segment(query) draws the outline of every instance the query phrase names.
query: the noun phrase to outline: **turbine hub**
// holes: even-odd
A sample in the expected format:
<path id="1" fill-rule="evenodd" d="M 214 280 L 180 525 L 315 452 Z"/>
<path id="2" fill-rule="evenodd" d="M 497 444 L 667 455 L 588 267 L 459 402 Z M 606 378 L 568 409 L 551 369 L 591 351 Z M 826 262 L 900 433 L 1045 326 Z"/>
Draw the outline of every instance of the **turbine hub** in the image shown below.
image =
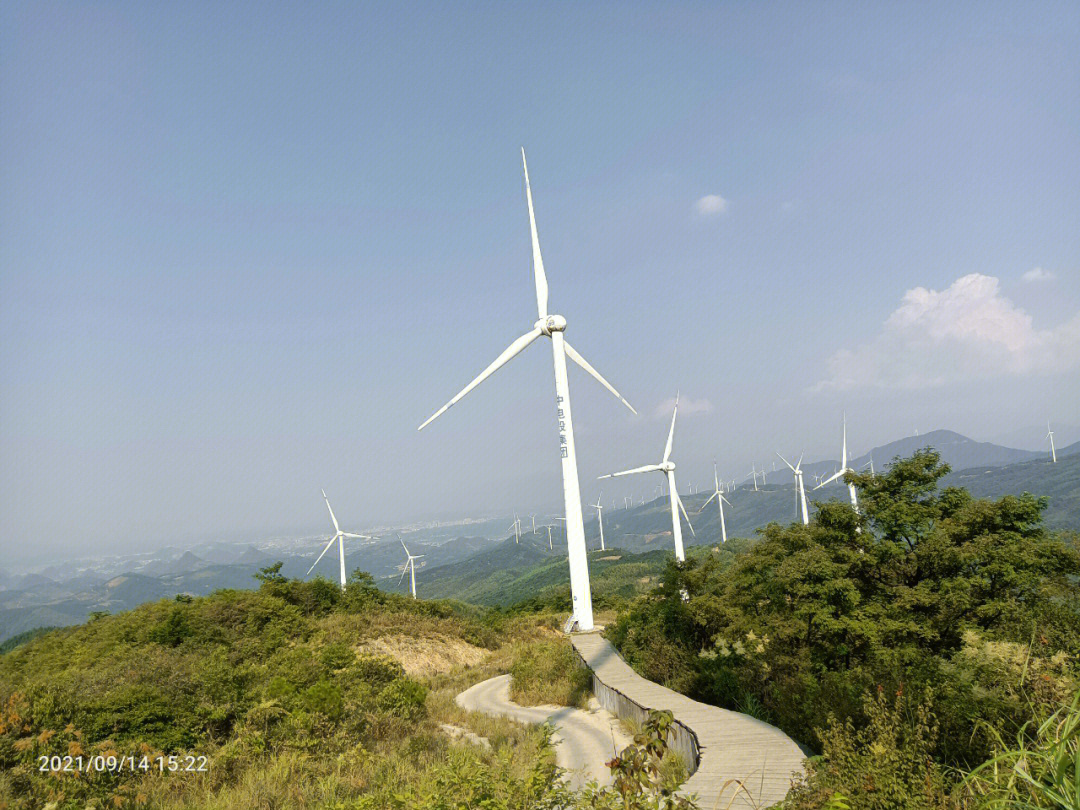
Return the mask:
<path id="1" fill-rule="evenodd" d="M 675 463 L 670 461 L 666 461 L 660 465 L 661 471 L 666 472 L 664 473 L 673 472 L 676 468 Z"/>
<path id="2" fill-rule="evenodd" d="M 561 332 L 565 331 L 567 324 L 566 319 L 560 315 L 550 315 L 545 318 L 538 320 L 535 325 L 539 327 L 544 335 L 550 336 L 554 332 Z"/>

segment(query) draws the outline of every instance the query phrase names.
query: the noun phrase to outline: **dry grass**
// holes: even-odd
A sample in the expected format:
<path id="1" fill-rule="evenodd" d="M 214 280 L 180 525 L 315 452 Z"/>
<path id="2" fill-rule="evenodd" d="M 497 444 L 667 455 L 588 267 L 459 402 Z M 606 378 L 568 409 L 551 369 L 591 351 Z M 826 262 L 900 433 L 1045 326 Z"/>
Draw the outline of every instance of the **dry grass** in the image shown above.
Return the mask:
<path id="1" fill-rule="evenodd" d="M 389 656 L 398 661 L 408 675 L 418 678 L 452 671 L 458 668 L 468 669 L 481 665 L 493 653 L 458 639 L 447 637 L 422 637 L 395 635 L 370 640 L 362 643 L 355 648 L 357 652 L 375 653 Z"/>

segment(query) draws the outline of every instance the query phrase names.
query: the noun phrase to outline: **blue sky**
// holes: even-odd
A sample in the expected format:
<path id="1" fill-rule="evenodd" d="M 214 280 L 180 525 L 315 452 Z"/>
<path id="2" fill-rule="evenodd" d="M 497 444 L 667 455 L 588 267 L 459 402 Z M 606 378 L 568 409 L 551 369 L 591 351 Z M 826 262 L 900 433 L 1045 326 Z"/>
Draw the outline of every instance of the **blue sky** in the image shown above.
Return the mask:
<path id="1" fill-rule="evenodd" d="M 846 407 L 855 449 L 942 426 L 985 439 L 1013 435 L 1037 447 L 1045 419 L 1076 425 L 1080 385 L 1080 10 L 1075 3 L 327 4 L 5 3 L 0 15 L 0 549 L 118 548 L 322 528 L 321 486 L 356 525 L 493 510 L 558 508 L 550 351 L 537 345 L 420 435 L 414 428 L 531 325 L 536 313 L 518 147 L 527 148 L 553 309 L 568 317 L 570 339 L 643 413 L 635 419 L 583 374 L 570 372 L 585 498 L 602 471 L 653 461 L 664 445 L 664 404 L 679 388 L 691 406 L 675 440 L 681 478 L 704 480 L 715 456 L 730 477 L 780 452 L 836 457 L 840 412 Z"/>

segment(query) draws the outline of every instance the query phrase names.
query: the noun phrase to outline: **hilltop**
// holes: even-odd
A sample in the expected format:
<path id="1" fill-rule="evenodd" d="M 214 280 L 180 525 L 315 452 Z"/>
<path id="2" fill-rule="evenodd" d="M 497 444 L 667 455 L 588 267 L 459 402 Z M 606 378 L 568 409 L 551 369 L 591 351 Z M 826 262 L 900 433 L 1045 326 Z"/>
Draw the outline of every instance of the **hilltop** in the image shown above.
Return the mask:
<path id="1" fill-rule="evenodd" d="M 100 617 L 82 626 L 47 632 L 0 657 L 0 806 L 21 810 L 49 805 L 67 807 L 244 808 L 270 806 L 439 807 L 446 785 L 453 783 L 456 797 L 472 807 L 501 796 L 541 797 L 558 786 L 543 730 L 466 713 L 453 705 L 453 696 L 466 686 L 509 668 L 517 650 L 551 637 L 542 620 L 482 621 L 475 613 L 446 602 L 422 602 L 377 591 L 363 577 L 344 593 L 326 581 L 303 583 L 270 576 L 258 591 L 222 591 L 207 597 L 157 601 L 120 615 Z M 37 758 L 55 754 L 149 757 L 151 767 L 112 774 L 39 773 Z M 158 774 L 157 756 L 188 753 L 208 757 L 208 771 Z M 486 746 L 454 740 L 464 732 L 488 739 Z"/>

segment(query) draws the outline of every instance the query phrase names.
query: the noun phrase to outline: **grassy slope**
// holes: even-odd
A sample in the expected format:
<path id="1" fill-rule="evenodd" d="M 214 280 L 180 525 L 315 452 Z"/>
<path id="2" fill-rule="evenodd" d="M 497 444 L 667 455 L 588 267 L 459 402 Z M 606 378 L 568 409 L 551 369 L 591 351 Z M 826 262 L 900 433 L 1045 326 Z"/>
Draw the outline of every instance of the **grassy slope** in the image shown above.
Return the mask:
<path id="1" fill-rule="evenodd" d="M 532 770 L 548 761 L 538 732 L 503 721 L 465 714 L 454 705 L 453 696 L 469 684 L 509 668 L 514 650 L 541 637 L 536 618 L 506 620 L 494 627 L 449 604 L 418 602 L 357 587 L 344 598 L 323 583 L 291 583 L 256 591 L 228 591 L 187 602 L 161 601 L 78 627 L 51 631 L 0 657 L 0 806 L 29 809 L 56 800 L 59 808 L 87 806 L 88 799 L 111 806 L 247 808 L 259 806 L 396 806 L 393 795 L 404 796 L 409 806 L 433 806 L 435 792 L 449 780 L 464 794 L 520 790 Z M 73 753 L 149 754 L 186 752 L 207 753 L 211 771 L 203 774 L 133 774 L 51 778 L 36 772 L 36 756 Z M 438 724 L 452 723 L 491 739 L 493 751 L 451 741 Z M 371 650 L 392 650 L 408 671 Z"/>

